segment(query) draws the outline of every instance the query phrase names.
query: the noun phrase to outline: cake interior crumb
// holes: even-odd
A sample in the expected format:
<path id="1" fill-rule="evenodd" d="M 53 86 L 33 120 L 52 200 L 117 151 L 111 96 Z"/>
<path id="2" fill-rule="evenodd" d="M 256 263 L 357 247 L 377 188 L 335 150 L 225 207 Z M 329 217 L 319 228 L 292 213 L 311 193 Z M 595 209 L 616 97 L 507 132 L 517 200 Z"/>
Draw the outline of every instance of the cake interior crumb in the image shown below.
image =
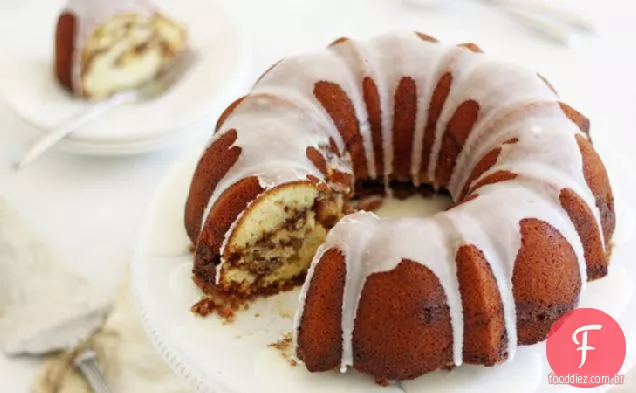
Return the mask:
<path id="1" fill-rule="evenodd" d="M 284 319 L 292 319 L 293 317 L 294 316 L 290 313 L 286 311 L 280 310 L 279 312 L 279 316 Z"/>
<path id="2" fill-rule="evenodd" d="M 293 359 L 292 336 L 292 332 L 286 332 L 277 342 L 269 344 L 268 346 L 276 349 L 288 362 L 292 367 L 297 367 L 297 360 Z"/>
<path id="3" fill-rule="evenodd" d="M 235 320 L 237 312 L 242 309 L 247 310 L 249 307 L 248 303 L 250 299 L 238 297 L 217 292 L 212 295 L 207 295 L 192 306 L 191 311 L 196 314 L 202 317 L 205 317 L 211 314 L 217 314 L 222 320 L 224 324 L 232 323 Z"/>

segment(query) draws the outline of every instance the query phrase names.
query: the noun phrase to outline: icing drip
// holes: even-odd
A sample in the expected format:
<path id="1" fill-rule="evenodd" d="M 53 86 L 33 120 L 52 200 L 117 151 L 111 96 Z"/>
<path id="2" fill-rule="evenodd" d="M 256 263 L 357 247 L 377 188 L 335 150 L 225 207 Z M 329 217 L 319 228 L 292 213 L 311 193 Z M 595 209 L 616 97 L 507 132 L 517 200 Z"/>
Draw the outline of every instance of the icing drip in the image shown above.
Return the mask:
<path id="1" fill-rule="evenodd" d="M 238 138 L 233 145 L 241 147 L 242 152 L 235 164 L 219 183 L 209 200 L 202 218 L 204 224 L 213 205 L 225 190 L 241 179 L 256 175 L 262 188 L 268 189 L 287 182 L 306 180 L 308 175 L 312 175 L 324 181 L 324 177 L 306 156 L 306 146 L 316 147 L 329 145 L 329 136 L 341 139 L 332 125 L 327 126 L 325 116 L 318 122 L 315 111 L 305 111 L 301 101 L 294 103 L 275 93 L 251 95 L 242 102 L 224 124 L 221 132 L 217 133 L 214 139 L 221 137 L 226 130 L 237 129 Z"/>
<path id="2" fill-rule="evenodd" d="M 202 216 L 205 225 L 211 208 L 223 192 L 243 178 L 256 175 L 264 191 L 291 181 L 305 180 L 308 174 L 324 180 L 323 176 L 306 157 L 307 146 L 325 147 L 332 138 L 340 150 L 346 145 L 329 115 L 314 95 L 315 83 L 323 81 L 339 85 L 352 103 L 360 128 L 369 177 L 382 177 L 387 185 L 396 160 L 393 143 L 394 94 L 402 77 L 414 79 L 417 92 L 417 109 L 410 171 L 414 183 L 418 184 L 422 175 L 434 182 L 445 132 L 453 116 L 464 102 L 472 100 L 479 106 L 478 115 L 456 158 L 450 174 L 448 188 L 454 200 L 459 199 L 478 161 L 492 149 L 502 148 L 495 164 L 473 181 L 472 185 L 494 172 L 507 171 L 518 176 L 512 181 L 493 183 L 480 188 L 476 199 L 429 218 L 408 218 L 381 220 L 371 213 L 360 212 L 346 217 L 335 226 L 315 256 L 300 294 L 300 307 L 294 319 L 293 336 L 296 345 L 309 283 L 324 252 L 335 247 L 343 253 L 346 266 L 346 278 L 342 308 L 342 371 L 354 364 L 352 340 L 359 300 L 367 277 L 373 273 L 393 270 L 404 258 L 423 264 L 436 275 L 446 294 L 453 334 L 453 363 L 462 364 L 463 340 L 463 314 L 455 261 L 456 250 L 463 245 L 473 245 L 482 252 L 491 269 L 501 295 L 509 358 L 514 357 L 517 344 L 516 312 L 511 280 L 521 243 L 520 222 L 528 217 L 544 221 L 556 229 L 571 245 L 580 267 L 582 289 L 586 282 L 586 269 L 582 242 L 566 211 L 560 205 L 559 192 L 570 187 L 592 211 L 600 232 L 600 212 L 583 175 L 581 154 L 575 138 L 580 131 L 563 113 L 554 94 L 534 72 L 461 48 L 423 41 L 412 33 L 382 35 L 366 42 L 346 41 L 330 50 L 289 58 L 278 64 L 256 84 L 253 91 L 227 118 L 216 138 L 235 128 L 238 136 L 234 145 L 243 149 L 239 158 L 217 185 Z M 384 173 L 376 173 L 373 141 L 361 86 L 364 77 L 372 78 L 379 93 Z M 430 112 L 430 101 L 440 79 L 447 74 L 453 79 L 434 129 L 429 162 L 423 162 L 424 135 Z M 346 156 L 335 164 L 341 171 L 352 174 L 351 159 Z M 226 233 L 226 242 L 235 226 Z M 514 138 L 516 143 L 503 144 Z"/>
<path id="3" fill-rule="evenodd" d="M 426 260 L 426 265 L 438 278 L 447 296 L 453 333 L 453 362 L 458 365 L 462 364 L 463 330 L 463 321 L 460 297 L 454 262 L 454 254 L 450 254 L 446 238 L 442 229 L 443 224 L 437 219 L 426 219 L 406 218 L 390 220 L 382 220 L 373 214 L 366 212 L 358 212 L 344 218 L 331 230 L 325 243 L 316 255 L 306 282 L 310 282 L 316 265 L 325 250 L 336 248 L 341 250 L 345 258 L 346 274 L 342 310 L 342 349 L 341 372 L 353 365 L 353 350 L 352 341 L 356 315 L 364 283 L 371 274 L 393 270 L 404 258 L 420 263 Z M 294 344 L 297 339 L 297 332 L 302 314 L 302 308 L 294 318 Z M 301 291 L 300 300 L 303 305 L 308 288 L 306 284 Z"/>
<path id="4" fill-rule="evenodd" d="M 363 94 L 361 90 L 361 83 L 364 77 L 370 76 L 375 80 L 374 76 L 378 74 L 372 69 L 373 63 L 366 61 L 369 56 L 364 51 L 364 47 L 353 42 L 350 42 L 345 45 L 336 45 L 333 49 L 347 64 L 347 68 L 353 73 L 351 76 L 357 91 L 353 98 L 358 97 L 362 104 L 358 107 L 363 109 L 367 108 L 362 101 Z M 377 178 L 375 163 L 376 158 L 374 154 L 372 137 L 370 125 L 366 113 L 356 113 L 360 122 L 360 130 L 367 159 L 367 168 L 369 177 L 373 179 Z M 349 50 L 343 50 L 344 47 Z"/>
<path id="5" fill-rule="evenodd" d="M 343 344 L 342 351 L 341 372 L 345 372 L 348 367 L 353 365 L 353 350 L 352 341 L 355 317 L 363 284 L 367 275 L 365 271 L 368 265 L 365 263 L 369 241 L 373 236 L 374 230 L 378 227 L 374 225 L 377 221 L 376 217 L 369 213 L 358 213 L 344 219 L 344 225 L 337 230 L 331 232 L 329 237 L 332 241 L 326 241 L 325 247 L 333 248 L 334 239 L 345 256 L 346 272 L 346 277 L 343 297 L 342 312 L 342 340 Z"/>

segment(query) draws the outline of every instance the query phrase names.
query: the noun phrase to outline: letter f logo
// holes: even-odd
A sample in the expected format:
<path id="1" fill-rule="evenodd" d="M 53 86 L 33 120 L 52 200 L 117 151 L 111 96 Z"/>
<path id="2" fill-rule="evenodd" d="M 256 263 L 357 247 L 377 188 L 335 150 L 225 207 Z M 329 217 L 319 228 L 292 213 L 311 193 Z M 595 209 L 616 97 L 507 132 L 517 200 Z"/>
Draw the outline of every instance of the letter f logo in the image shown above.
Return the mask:
<path id="1" fill-rule="evenodd" d="M 572 339 L 574 343 L 581 346 L 577 348 L 577 351 L 581 351 L 581 362 L 578 368 L 580 369 L 586 362 L 587 354 L 588 351 L 597 349 L 594 347 L 587 345 L 588 341 L 588 331 L 593 330 L 601 330 L 602 325 L 585 325 L 575 330 L 572 336 Z M 582 342 L 579 342 L 577 335 L 582 332 Z"/>

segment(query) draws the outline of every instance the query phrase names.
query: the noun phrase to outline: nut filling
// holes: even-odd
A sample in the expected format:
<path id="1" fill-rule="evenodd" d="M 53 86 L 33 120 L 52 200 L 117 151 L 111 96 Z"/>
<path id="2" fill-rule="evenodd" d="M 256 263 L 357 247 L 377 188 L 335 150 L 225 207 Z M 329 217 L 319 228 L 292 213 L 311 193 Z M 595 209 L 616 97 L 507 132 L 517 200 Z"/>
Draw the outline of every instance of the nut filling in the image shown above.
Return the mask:
<path id="1" fill-rule="evenodd" d="M 273 276 L 297 276 L 309 265 L 318 246 L 323 242 L 327 232 L 345 213 L 345 204 L 342 196 L 334 193 L 321 193 L 316 200 L 312 208 L 300 211 L 288 211 L 289 219 L 278 229 L 262 237 L 257 242 L 250 245 L 229 255 L 227 261 L 230 269 L 240 269 L 249 273 L 260 286 L 268 286 Z"/>
<path id="2" fill-rule="evenodd" d="M 299 253 L 303 245 L 303 240 L 313 229 L 316 224 L 315 217 L 315 212 L 311 210 L 307 210 L 295 214 L 293 218 L 287 221 L 283 227 L 274 232 L 263 237 L 256 243 L 244 250 L 244 253 L 236 253 L 229 256 L 228 262 L 234 266 L 243 265 L 252 273 L 259 276 L 267 275 L 281 267 L 285 261 L 289 261 L 299 257 Z"/>

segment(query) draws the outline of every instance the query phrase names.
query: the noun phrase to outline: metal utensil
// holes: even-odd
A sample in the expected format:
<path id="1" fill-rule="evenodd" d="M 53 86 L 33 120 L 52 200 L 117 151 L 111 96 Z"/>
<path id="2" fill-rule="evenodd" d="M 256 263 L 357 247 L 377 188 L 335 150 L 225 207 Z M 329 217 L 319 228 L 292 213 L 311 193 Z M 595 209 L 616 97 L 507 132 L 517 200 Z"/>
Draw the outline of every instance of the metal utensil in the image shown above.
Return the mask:
<path id="1" fill-rule="evenodd" d="M 596 27 L 593 21 L 573 11 L 568 10 L 546 1 L 530 0 L 479 0 L 498 9 L 522 25 L 545 37 L 567 46 L 571 45 L 577 32 L 596 33 Z M 430 0 L 403 0 L 404 3 L 411 6 L 432 8 L 434 6 L 442 6 L 447 5 L 450 1 Z"/>
<path id="2" fill-rule="evenodd" d="M 595 33 L 596 27 L 592 21 L 584 17 L 573 12 L 546 2 L 538 1 L 514 0 L 483 0 L 486 2 L 498 8 L 520 23 L 536 32 L 565 45 L 571 45 L 573 36 L 578 32 Z"/>
<path id="3" fill-rule="evenodd" d="M 95 352 L 89 349 L 84 351 L 77 355 L 74 361 L 74 365 L 79 369 L 92 389 L 94 393 L 111 393 L 111 391 L 107 384 L 98 362 L 98 358 Z"/>
<path id="4" fill-rule="evenodd" d="M 17 172 L 36 159 L 63 138 L 83 125 L 109 110 L 120 105 L 152 100 L 164 94 L 177 83 L 196 61 L 196 54 L 192 51 L 186 51 L 176 59 L 170 67 L 156 79 L 135 89 L 124 91 L 116 94 L 107 99 L 90 106 L 53 129 L 35 142 L 27 151 L 15 167 Z"/>
<path id="5" fill-rule="evenodd" d="M 17 342 L 10 342 L 3 349 L 7 356 L 37 356 L 61 350 L 69 350 L 73 348 L 103 325 L 111 309 L 110 305 L 106 305 L 95 311 L 64 322 L 59 324 L 53 325 L 50 329 L 46 329 L 33 336 Z M 93 350 L 85 349 L 75 356 L 74 365 L 84 377 L 94 393 L 111 393 L 104 378 L 99 366 L 97 356 Z"/>
<path id="6" fill-rule="evenodd" d="M 596 32 L 596 27 L 593 21 L 573 11 L 554 4 L 543 1 L 513 0 L 487 0 L 489 3 L 509 9 L 515 9 L 520 12 L 532 13 L 546 17 L 567 25 L 572 28 L 591 33 Z"/>
<path id="7" fill-rule="evenodd" d="M 540 15 L 525 12 L 512 8 L 508 8 L 506 7 L 502 9 L 513 19 L 517 21 L 526 27 L 546 37 L 566 46 L 570 46 L 574 37 L 575 33 L 572 29 L 561 24 L 555 23 L 550 19 Z"/>
<path id="8" fill-rule="evenodd" d="M 74 318 L 62 320 L 58 322 L 49 322 L 38 330 L 12 340 L 5 343 L 2 349 L 5 355 L 13 357 L 20 356 L 36 356 L 62 350 L 68 349 L 73 347 L 83 340 L 84 340 L 101 327 L 111 311 L 111 303 L 106 303 L 96 308 L 92 311 L 78 315 Z"/>
<path id="9" fill-rule="evenodd" d="M 106 304 L 96 310 L 57 324 L 53 324 L 50 328 L 41 330 L 36 334 L 15 342 L 9 342 L 3 349 L 6 355 L 13 357 L 20 356 L 38 356 L 62 350 L 71 350 L 86 339 L 103 325 L 111 309 L 111 304 Z M 84 377 L 94 393 L 111 393 L 99 366 L 96 353 L 91 349 L 84 349 L 74 357 L 74 364 L 78 370 Z"/>

